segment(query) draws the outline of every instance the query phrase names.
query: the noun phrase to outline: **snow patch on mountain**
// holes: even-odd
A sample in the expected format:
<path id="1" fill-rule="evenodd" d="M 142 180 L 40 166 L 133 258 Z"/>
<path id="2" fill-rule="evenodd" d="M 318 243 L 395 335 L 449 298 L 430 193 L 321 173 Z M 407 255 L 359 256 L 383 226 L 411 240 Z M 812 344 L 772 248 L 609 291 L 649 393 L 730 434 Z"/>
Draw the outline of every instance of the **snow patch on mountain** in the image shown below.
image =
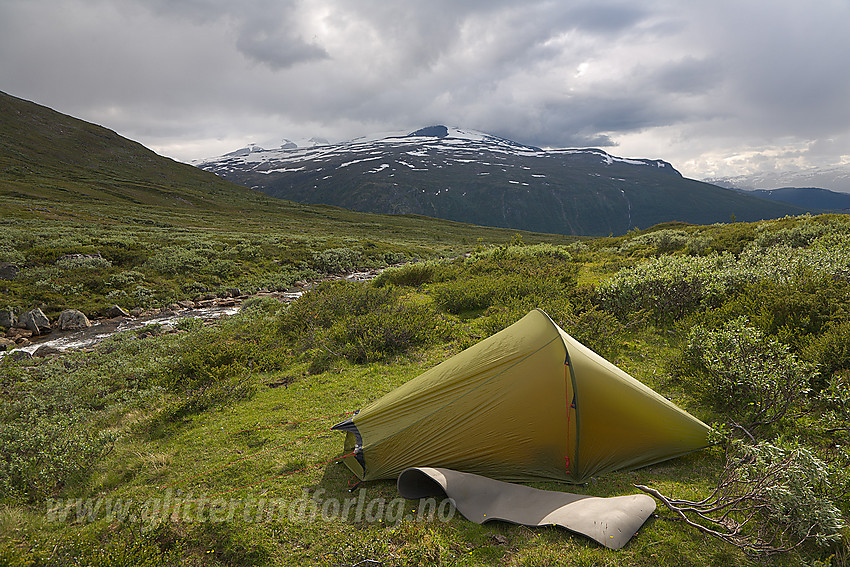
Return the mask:
<path id="1" fill-rule="evenodd" d="M 635 159 L 617 157 L 597 148 L 575 149 L 545 149 L 527 145 L 475 130 L 437 125 L 413 131 L 386 132 L 331 144 L 324 139 L 312 138 L 303 142 L 284 139 L 280 148 L 264 149 L 253 144 L 225 155 L 193 162 L 196 167 L 221 172 L 237 169 L 267 173 L 295 171 L 305 162 L 317 163 L 343 160 L 341 164 L 335 165 L 336 170 L 361 162 L 382 159 L 387 160 L 389 152 L 411 156 L 412 160 L 393 159 L 394 163 L 419 171 L 450 166 L 454 164 L 468 164 L 477 163 L 482 166 L 501 167 L 514 166 L 505 160 L 512 157 L 543 158 L 569 154 L 579 154 L 597 158 L 606 166 L 620 163 L 637 166 L 652 166 L 674 170 L 670 164 L 661 160 Z"/>

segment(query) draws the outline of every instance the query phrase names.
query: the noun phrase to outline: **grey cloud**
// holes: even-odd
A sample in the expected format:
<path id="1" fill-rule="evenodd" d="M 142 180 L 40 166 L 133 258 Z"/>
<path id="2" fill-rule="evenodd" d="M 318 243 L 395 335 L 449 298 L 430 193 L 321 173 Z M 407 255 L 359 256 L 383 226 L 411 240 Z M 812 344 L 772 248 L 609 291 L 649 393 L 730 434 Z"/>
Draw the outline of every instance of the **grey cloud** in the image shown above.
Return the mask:
<path id="1" fill-rule="evenodd" d="M 267 65 L 273 69 L 284 69 L 300 63 L 329 58 L 328 53 L 321 47 L 315 44 L 308 43 L 297 37 L 292 37 L 287 34 L 272 30 L 258 29 L 260 30 L 244 30 L 237 39 L 236 46 L 239 51 L 253 61 Z"/>
<path id="2" fill-rule="evenodd" d="M 219 140 L 278 141 L 283 137 L 351 137 L 377 131 L 413 128 L 440 122 L 487 131 L 538 146 L 612 146 L 631 140 L 627 151 L 637 156 L 669 147 L 672 159 L 715 164 L 724 156 L 760 152 L 766 162 L 779 153 L 761 150 L 777 145 L 806 149 L 799 159 L 838 160 L 850 135 L 850 79 L 845 60 L 850 48 L 850 3 L 828 2 L 815 8 L 792 0 L 701 0 L 682 4 L 664 0 L 629 2 L 614 0 L 531 0 L 520 3 L 507 0 L 393 0 L 7 0 L 0 2 L 0 73 L 4 90 L 108 126 L 142 142 L 171 147 L 216 147 Z M 206 155 L 195 153 L 174 156 L 188 160 Z"/>
<path id="3" fill-rule="evenodd" d="M 723 71 L 721 63 L 715 59 L 698 59 L 690 55 L 680 60 L 657 70 L 650 75 L 649 79 L 654 85 L 656 90 L 661 93 L 703 94 L 719 87 L 723 81 Z"/>
<path id="4" fill-rule="evenodd" d="M 565 20 L 570 23 L 572 27 L 596 33 L 611 34 L 630 29 L 642 20 L 648 15 L 648 11 L 632 2 L 628 3 L 622 2 L 598 2 L 594 1 L 577 4 L 569 2 L 565 3 L 566 8 L 564 12 Z"/>

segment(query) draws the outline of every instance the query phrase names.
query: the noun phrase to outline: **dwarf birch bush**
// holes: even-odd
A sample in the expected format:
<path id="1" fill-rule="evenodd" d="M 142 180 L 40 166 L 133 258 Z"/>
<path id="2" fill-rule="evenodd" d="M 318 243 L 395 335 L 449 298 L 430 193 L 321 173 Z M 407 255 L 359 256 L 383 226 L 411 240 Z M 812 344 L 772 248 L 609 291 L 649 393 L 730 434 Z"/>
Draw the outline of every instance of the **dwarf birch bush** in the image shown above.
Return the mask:
<path id="1" fill-rule="evenodd" d="M 715 306 L 738 293 L 747 285 L 767 280 L 783 284 L 792 283 L 802 275 L 819 277 L 850 278 L 850 235 L 829 234 L 815 242 L 810 248 L 799 248 L 783 245 L 764 248 L 751 244 L 738 256 L 727 252 L 698 257 L 665 255 L 647 260 L 634 267 L 623 269 L 600 285 L 599 292 L 601 306 L 622 319 L 635 311 L 646 310 L 653 314 L 656 323 L 668 323 L 704 307 Z"/>
<path id="2" fill-rule="evenodd" d="M 778 422 L 806 403 L 805 397 L 817 373 L 815 365 L 801 361 L 783 344 L 749 325 L 747 319 L 742 317 L 729 322 L 719 330 L 708 330 L 698 325 L 690 333 L 684 355 L 685 365 L 679 372 L 688 375 L 685 379 L 705 400 L 719 410 L 726 412 L 736 420 L 742 420 L 748 425 L 766 425 Z"/>
<path id="3" fill-rule="evenodd" d="M 740 548 L 750 555 L 766 556 L 790 551 L 809 541 L 824 547 L 839 540 L 846 523 L 835 501 L 842 493 L 846 475 L 838 466 L 824 461 L 806 447 L 784 443 L 745 443 L 740 440 L 731 440 L 727 446 L 725 465 L 716 488 L 708 497 L 700 501 L 680 500 L 665 496 L 656 490 L 640 485 L 636 487 L 653 495 L 689 525 Z"/>

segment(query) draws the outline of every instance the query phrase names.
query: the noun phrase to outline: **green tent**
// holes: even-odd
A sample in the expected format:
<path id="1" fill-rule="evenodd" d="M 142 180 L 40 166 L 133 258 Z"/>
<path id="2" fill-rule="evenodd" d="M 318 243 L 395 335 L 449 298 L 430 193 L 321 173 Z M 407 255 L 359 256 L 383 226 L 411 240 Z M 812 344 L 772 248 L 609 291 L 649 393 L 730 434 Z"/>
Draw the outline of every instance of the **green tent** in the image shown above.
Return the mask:
<path id="1" fill-rule="evenodd" d="M 645 466 L 706 447 L 709 427 L 570 337 L 539 309 L 509 327 L 436 366 L 375 401 L 332 429 L 346 431 L 346 465 L 362 480 L 395 478 L 408 467 L 442 467 L 509 481 L 553 479 L 577 483 L 606 472 Z"/>

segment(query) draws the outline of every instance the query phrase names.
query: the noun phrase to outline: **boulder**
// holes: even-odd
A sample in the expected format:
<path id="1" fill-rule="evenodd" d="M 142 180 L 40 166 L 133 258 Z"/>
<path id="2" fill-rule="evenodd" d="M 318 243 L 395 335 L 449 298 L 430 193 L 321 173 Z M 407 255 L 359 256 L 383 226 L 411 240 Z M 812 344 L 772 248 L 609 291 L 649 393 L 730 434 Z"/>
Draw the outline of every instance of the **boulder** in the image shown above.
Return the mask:
<path id="1" fill-rule="evenodd" d="M 126 317 L 130 317 L 130 314 L 119 306 L 118 305 L 114 305 L 108 309 L 107 314 L 107 318 Z"/>
<path id="2" fill-rule="evenodd" d="M 16 279 L 20 269 L 17 265 L 11 263 L 5 262 L 0 262 L 0 280 L 12 280 Z"/>
<path id="3" fill-rule="evenodd" d="M 34 352 L 32 356 L 39 357 L 45 357 L 63 354 L 61 350 L 55 347 L 48 345 L 39 346 Z"/>
<path id="4" fill-rule="evenodd" d="M 7 330 L 9 331 L 5 334 L 9 338 L 28 338 L 33 336 L 32 331 L 18 327 Z"/>
<path id="5" fill-rule="evenodd" d="M 84 313 L 75 309 L 69 309 L 62 311 L 58 319 L 58 327 L 62 330 L 76 330 L 90 327 L 91 323 Z"/>
<path id="6" fill-rule="evenodd" d="M 7 338 L 0 337 L 0 351 L 10 350 L 17 347 L 15 341 Z"/>
<path id="7" fill-rule="evenodd" d="M 46 333 L 51 331 L 49 319 L 44 314 L 41 309 L 36 308 L 26 312 L 21 315 L 18 322 L 18 325 L 29 330 L 35 335 Z"/>
<path id="8" fill-rule="evenodd" d="M 12 359 L 17 362 L 32 360 L 33 356 L 28 352 L 20 349 L 16 349 L 12 351 L 7 355 Z"/>
<path id="9" fill-rule="evenodd" d="M 88 254 L 78 253 L 61 256 L 55 263 L 59 263 L 71 260 L 94 259 L 102 259 L 101 253 Z"/>
<path id="10" fill-rule="evenodd" d="M 8 309 L 0 309 L 0 327 L 10 329 L 15 326 L 17 322 L 17 318 L 13 310 L 6 308 Z"/>

